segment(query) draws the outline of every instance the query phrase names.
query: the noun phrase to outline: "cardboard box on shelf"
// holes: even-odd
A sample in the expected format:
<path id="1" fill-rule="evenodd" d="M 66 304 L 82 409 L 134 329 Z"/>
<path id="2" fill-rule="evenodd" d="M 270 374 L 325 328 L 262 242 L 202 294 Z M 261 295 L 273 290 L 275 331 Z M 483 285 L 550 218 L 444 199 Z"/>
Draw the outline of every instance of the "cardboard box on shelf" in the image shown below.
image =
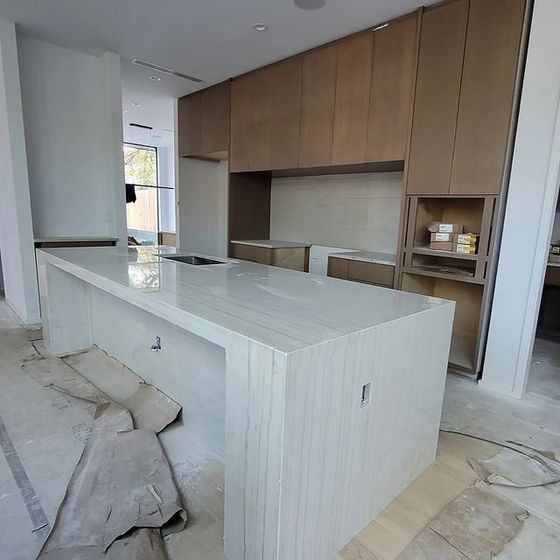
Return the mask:
<path id="1" fill-rule="evenodd" d="M 451 242 L 459 244 L 470 245 L 477 245 L 479 236 L 478 234 L 466 233 L 462 234 L 442 233 L 430 233 L 430 242 Z"/>
<path id="2" fill-rule="evenodd" d="M 452 241 L 446 242 L 448 241 L 433 241 L 429 243 L 429 248 L 435 250 L 449 251 L 450 253 L 453 249 L 453 243 Z"/>
<path id="3" fill-rule="evenodd" d="M 473 255 L 477 253 L 477 249 L 476 245 L 470 244 L 459 244 L 455 243 L 452 250 L 457 253 L 464 254 L 473 254 Z"/>
<path id="4" fill-rule="evenodd" d="M 464 228 L 465 227 L 459 224 L 440 222 L 431 222 L 428 227 L 428 231 L 432 233 L 462 233 Z"/>
<path id="5" fill-rule="evenodd" d="M 479 235 L 471 233 L 460 234 L 454 235 L 453 241 L 458 244 L 469 245 L 477 245 L 478 243 Z"/>

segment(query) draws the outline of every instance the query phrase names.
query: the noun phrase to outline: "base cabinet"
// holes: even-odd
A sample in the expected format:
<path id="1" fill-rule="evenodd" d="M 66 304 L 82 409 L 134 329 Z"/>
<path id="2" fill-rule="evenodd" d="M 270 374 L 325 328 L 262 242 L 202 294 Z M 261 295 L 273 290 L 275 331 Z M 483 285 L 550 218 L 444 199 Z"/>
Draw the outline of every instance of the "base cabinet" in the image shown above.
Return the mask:
<path id="1" fill-rule="evenodd" d="M 232 250 L 231 254 L 233 258 L 255 262 L 262 264 L 304 272 L 309 272 L 309 247 L 296 247 L 274 248 L 263 247 L 251 245 L 232 243 Z"/>
<path id="2" fill-rule="evenodd" d="M 328 262 L 328 276 L 363 283 L 392 288 L 395 270 L 394 266 L 335 257 L 329 257 Z"/>

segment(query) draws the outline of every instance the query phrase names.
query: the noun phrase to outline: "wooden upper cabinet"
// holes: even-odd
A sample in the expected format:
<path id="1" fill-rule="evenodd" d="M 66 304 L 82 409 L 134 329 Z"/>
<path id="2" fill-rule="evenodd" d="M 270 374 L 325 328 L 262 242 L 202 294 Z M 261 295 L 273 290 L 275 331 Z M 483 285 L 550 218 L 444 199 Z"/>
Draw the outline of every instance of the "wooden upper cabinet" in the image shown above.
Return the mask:
<path id="1" fill-rule="evenodd" d="M 300 124 L 302 85 L 302 57 L 294 57 L 275 64 L 269 67 L 270 107 L 270 165 L 269 169 L 273 170 L 297 168 L 300 137 Z"/>
<path id="2" fill-rule="evenodd" d="M 423 15 L 420 42 L 415 100 L 407 178 L 407 194 L 448 194 L 449 190 L 458 111 L 468 14 L 468 0 L 453 0 L 425 11 Z M 479 64 L 485 64 L 483 58 Z"/>
<path id="3" fill-rule="evenodd" d="M 516 79 L 526 0 L 471 0 L 461 93 L 450 192 L 454 194 L 500 194 L 507 153 L 515 90 Z"/>
<path id="4" fill-rule="evenodd" d="M 259 171 L 275 169 L 285 169 L 297 167 L 299 139 L 301 93 L 301 58 L 295 57 L 240 77 L 232 81 L 231 96 L 232 111 L 231 118 L 231 146 L 230 171 Z"/>
<path id="5" fill-rule="evenodd" d="M 194 93 L 180 98 L 178 102 L 178 123 L 179 131 L 178 138 L 179 144 L 178 148 L 180 157 L 201 154 L 201 97 L 200 93 Z"/>
<path id="6" fill-rule="evenodd" d="M 332 161 L 333 138 L 338 46 L 334 44 L 303 55 L 302 86 L 301 115 L 301 128 L 299 150 L 299 167 L 308 167 L 330 165 Z"/>
<path id="7" fill-rule="evenodd" d="M 269 125 L 268 115 L 269 95 L 269 89 L 266 68 L 242 76 L 233 80 L 231 86 L 231 134 L 230 171 L 251 171 L 267 169 L 270 164 Z"/>
<path id="8" fill-rule="evenodd" d="M 369 32 L 338 42 L 335 105 L 332 156 L 332 164 L 340 164 L 363 163 L 366 159 L 366 153 L 372 65 L 373 33 Z"/>
<path id="9" fill-rule="evenodd" d="M 210 156 L 215 155 L 220 158 L 227 157 L 227 151 L 229 150 L 230 120 L 230 85 L 228 81 L 200 92 L 201 100 L 201 147 L 202 153 Z"/>
<path id="10" fill-rule="evenodd" d="M 373 35 L 373 61 L 366 157 L 367 162 L 397 161 L 405 159 L 414 97 L 414 90 L 416 75 L 417 41 L 419 14 L 416 13 L 390 23 L 390 25 L 376 30 Z"/>
<path id="11" fill-rule="evenodd" d="M 179 99 L 179 155 L 222 159 L 226 158 L 229 147 L 230 93 L 229 81 L 186 96 Z"/>

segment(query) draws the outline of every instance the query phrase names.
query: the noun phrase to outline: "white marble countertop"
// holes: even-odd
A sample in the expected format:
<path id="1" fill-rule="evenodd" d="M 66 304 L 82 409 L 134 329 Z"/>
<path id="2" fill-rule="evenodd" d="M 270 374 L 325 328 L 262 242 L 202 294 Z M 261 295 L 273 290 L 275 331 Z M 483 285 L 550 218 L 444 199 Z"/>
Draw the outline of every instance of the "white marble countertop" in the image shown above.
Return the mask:
<path id="1" fill-rule="evenodd" d="M 236 244 L 253 246 L 273 249 L 284 248 L 304 248 L 311 247 L 312 244 L 308 243 L 287 241 L 276 240 L 272 240 L 232 240 L 231 243 Z"/>
<path id="2" fill-rule="evenodd" d="M 354 251 L 350 252 L 334 253 L 328 256 L 349 260 L 353 260 L 378 264 L 396 266 L 396 255 L 387 253 L 367 251 Z"/>
<path id="3" fill-rule="evenodd" d="M 452 304 L 445 300 L 253 263 L 222 259 L 223 265 L 195 266 L 167 260 L 157 253 L 170 248 L 156 248 L 100 247 L 95 248 L 38 249 L 40 267 L 46 262 L 122 299 L 154 313 L 206 339 L 225 347 L 226 338 L 237 333 L 285 353 L 292 352 L 419 313 L 437 306 Z"/>
<path id="4" fill-rule="evenodd" d="M 118 237 L 104 236 L 64 236 L 62 237 L 40 237 L 34 238 L 34 241 L 38 243 L 47 242 L 71 242 L 104 241 L 118 241 Z"/>

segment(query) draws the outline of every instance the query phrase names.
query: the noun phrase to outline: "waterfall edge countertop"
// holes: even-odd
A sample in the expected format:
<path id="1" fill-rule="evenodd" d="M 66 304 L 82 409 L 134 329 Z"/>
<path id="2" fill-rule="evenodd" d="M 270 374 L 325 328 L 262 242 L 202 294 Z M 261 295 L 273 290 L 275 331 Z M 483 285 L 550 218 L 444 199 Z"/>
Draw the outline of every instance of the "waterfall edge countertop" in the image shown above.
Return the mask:
<path id="1" fill-rule="evenodd" d="M 231 560 L 331 559 L 349 540 L 435 460 L 453 320 L 454 302 L 244 261 L 217 258 L 219 265 L 191 258 L 189 264 L 164 259 L 169 248 L 139 248 L 114 247 L 38 250 L 39 278 L 45 346 L 52 355 L 64 355 L 97 345 L 183 406 L 183 418 L 168 449 L 175 465 L 188 465 L 189 487 L 202 507 L 215 507 L 217 493 L 208 484 L 206 474 L 224 473 L 224 555 Z M 154 353 L 149 346 L 161 334 L 161 351 Z"/>
<path id="2" fill-rule="evenodd" d="M 157 310 L 160 316 L 222 346 L 228 332 L 235 332 L 285 353 L 296 351 L 444 305 L 453 305 L 449 301 L 410 293 L 342 281 L 337 279 L 232 259 L 220 259 L 220 265 L 195 266 L 167 260 L 160 253 L 169 249 L 154 247 L 106 247 L 102 248 L 72 248 L 39 250 L 40 264 L 48 264 L 65 271 L 105 291 L 148 310 Z"/>
<path id="3" fill-rule="evenodd" d="M 313 244 L 307 243 L 276 240 L 272 240 L 232 240 L 231 242 L 232 244 L 245 245 L 266 248 L 271 249 L 294 248 L 308 248 Z"/>
<path id="4" fill-rule="evenodd" d="M 395 254 L 367 251 L 348 251 L 350 252 L 333 253 L 328 256 L 331 257 L 349 260 L 353 260 L 370 263 L 394 266 L 396 265 L 396 256 Z"/>

